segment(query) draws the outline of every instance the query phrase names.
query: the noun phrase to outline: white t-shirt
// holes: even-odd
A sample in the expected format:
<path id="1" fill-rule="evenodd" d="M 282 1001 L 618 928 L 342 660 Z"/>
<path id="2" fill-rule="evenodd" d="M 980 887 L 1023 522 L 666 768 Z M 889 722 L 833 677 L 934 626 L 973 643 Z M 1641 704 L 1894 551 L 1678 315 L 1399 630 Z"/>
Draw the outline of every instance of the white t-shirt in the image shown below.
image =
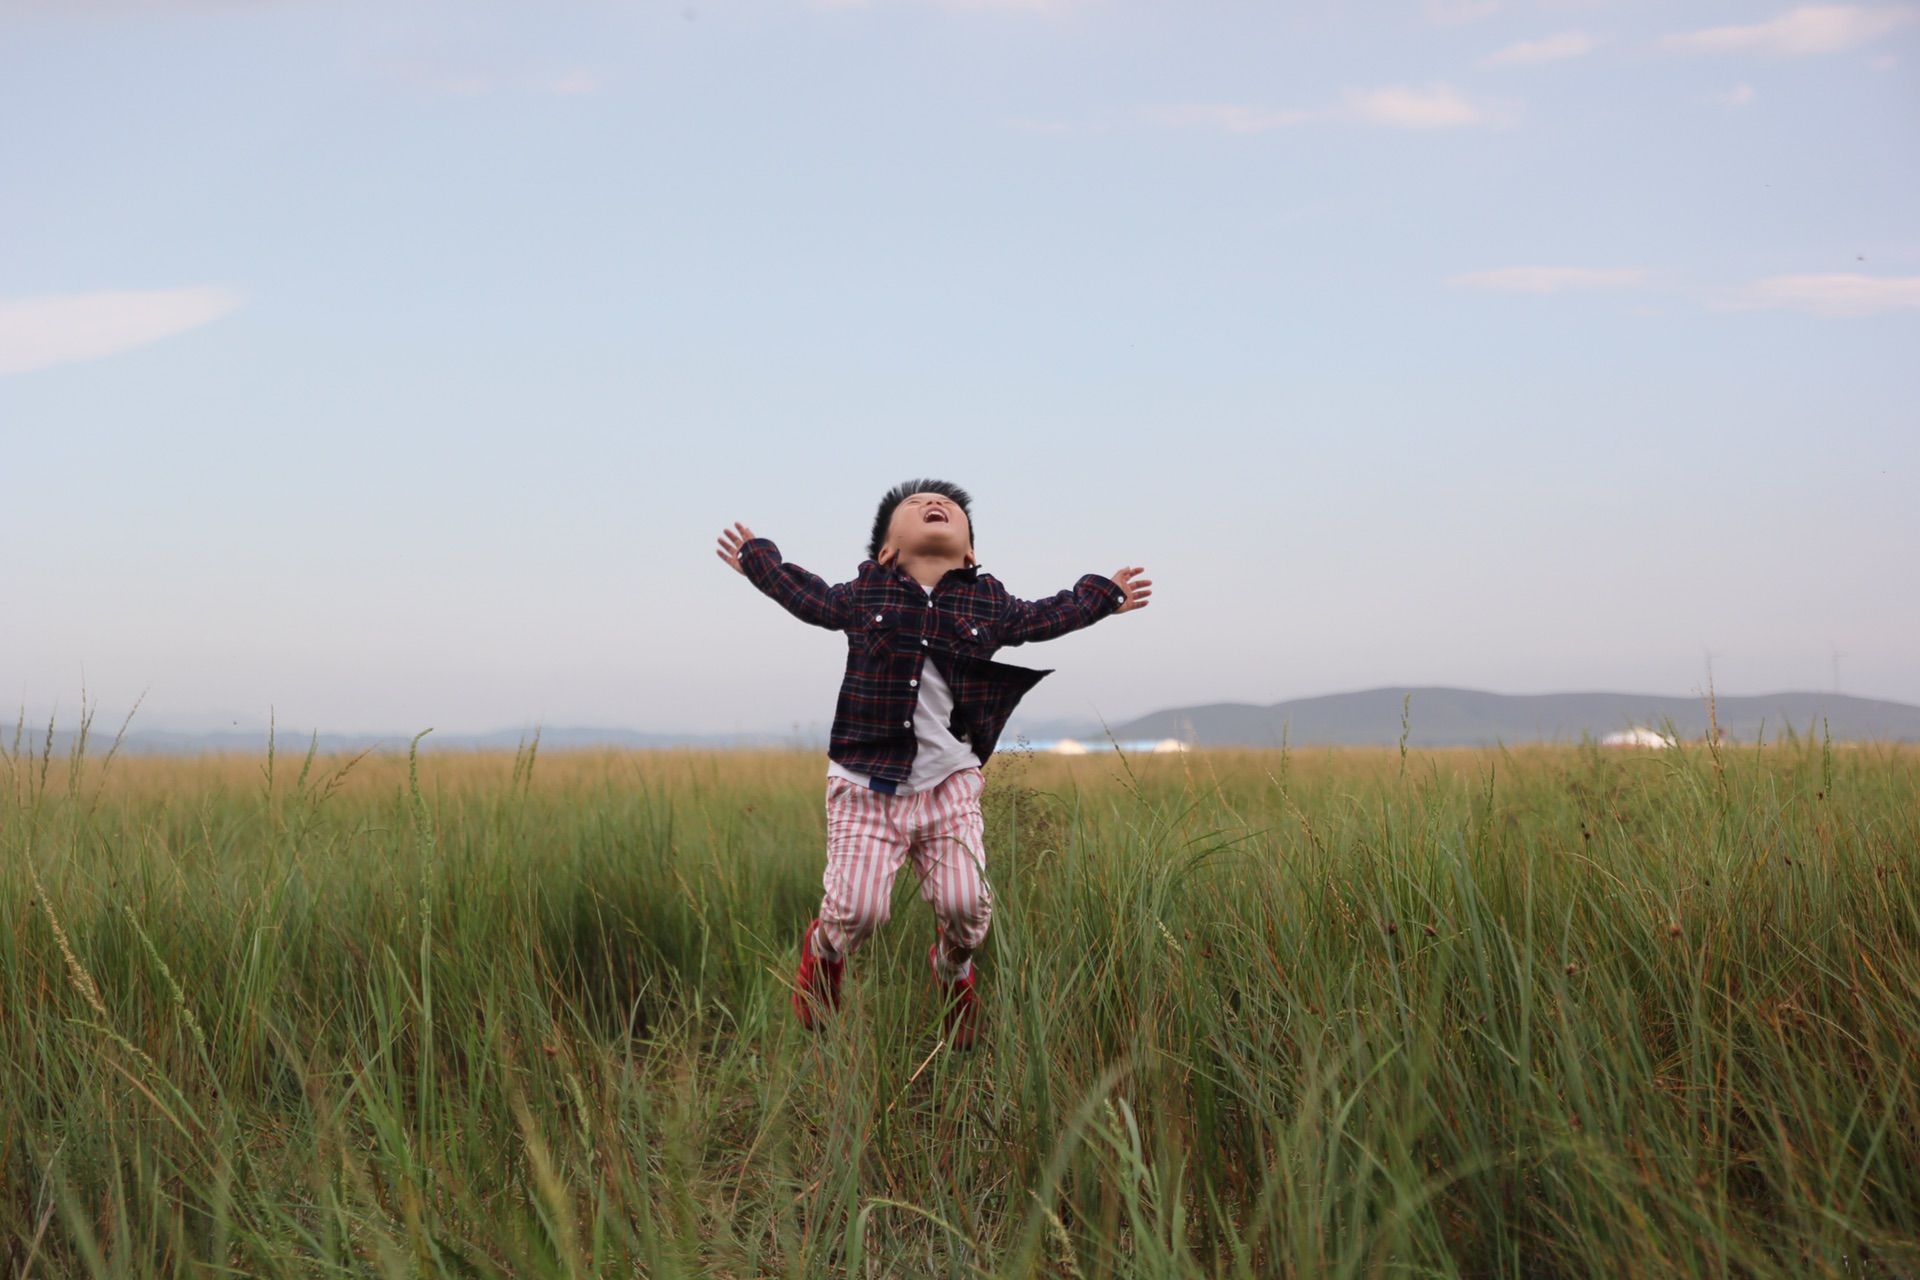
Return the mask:
<path id="1" fill-rule="evenodd" d="M 947 726 L 954 706 L 952 691 L 936 667 L 931 654 L 922 662 L 914 720 L 917 749 L 908 777 L 897 786 L 896 794 L 908 794 L 932 789 L 960 769 L 982 766 L 982 762 L 964 739 L 957 738 Z M 871 778 L 830 760 L 828 775 L 846 778 L 863 787 L 871 787 Z M 933 588 L 921 584 L 930 597 Z"/>

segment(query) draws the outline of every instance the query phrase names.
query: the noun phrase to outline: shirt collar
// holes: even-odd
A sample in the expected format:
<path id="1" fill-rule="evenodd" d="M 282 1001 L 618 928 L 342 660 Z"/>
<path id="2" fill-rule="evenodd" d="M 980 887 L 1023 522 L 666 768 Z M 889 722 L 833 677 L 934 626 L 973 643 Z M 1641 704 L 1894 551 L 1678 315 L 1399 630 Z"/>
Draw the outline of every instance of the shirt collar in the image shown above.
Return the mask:
<path id="1" fill-rule="evenodd" d="M 970 566 L 959 566 L 947 571 L 940 582 L 955 579 L 974 582 L 982 568 L 977 564 Z M 896 565 L 883 566 L 877 561 L 869 559 L 865 563 L 874 567 L 875 571 L 892 574 L 919 587 L 918 580 Z"/>

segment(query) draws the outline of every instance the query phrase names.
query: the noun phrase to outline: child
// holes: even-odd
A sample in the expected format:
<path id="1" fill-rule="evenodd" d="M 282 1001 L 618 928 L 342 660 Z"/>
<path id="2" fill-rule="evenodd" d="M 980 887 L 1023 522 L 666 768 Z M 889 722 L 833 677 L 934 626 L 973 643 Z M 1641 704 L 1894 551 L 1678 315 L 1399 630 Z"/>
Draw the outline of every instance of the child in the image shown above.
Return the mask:
<path id="1" fill-rule="evenodd" d="M 911 858 L 937 922 L 929 963 L 946 996 L 946 1033 L 954 1048 L 972 1048 L 979 1018 L 972 955 L 987 933 L 991 904 L 982 839 L 982 770 L 1012 710 L 1026 691 L 1050 672 L 990 661 L 996 648 L 1056 637 L 1149 602 L 1151 582 L 1138 567 L 1123 568 L 1111 578 L 1086 573 L 1073 588 L 1041 601 L 1016 599 L 975 561 L 968 493 L 947 481 L 917 480 L 894 486 L 879 503 L 865 560 L 852 581 L 833 585 L 782 558 L 775 544 L 739 523 L 722 533 L 717 555 L 804 622 L 848 633 L 848 656 L 830 736 L 826 797 L 828 844 L 822 905 L 803 936 L 793 1004 L 802 1025 L 812 1030 L 823 1010 L 837 1008 L 844 962 L 887 918 L 893 879 L 903 861 Z"/>

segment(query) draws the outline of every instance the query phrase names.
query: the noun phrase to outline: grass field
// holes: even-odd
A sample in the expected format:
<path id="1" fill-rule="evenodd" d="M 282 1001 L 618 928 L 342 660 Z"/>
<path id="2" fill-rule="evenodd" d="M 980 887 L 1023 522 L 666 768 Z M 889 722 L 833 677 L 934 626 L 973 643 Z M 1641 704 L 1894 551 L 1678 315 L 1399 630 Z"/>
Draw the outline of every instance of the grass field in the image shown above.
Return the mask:
<path id="1" fill-rule="evenodd" d="M 1821 743 L 1609 755 L 1596 750 L 1215 752 L 1139 758 L 995 758 L 985 802 L 997 914 L 980 964 L 990 1012 L 977 1053 L 948 1054 L 924 963 L 931 922 L 905 872 L 890 926 L 852 962 L 846 1016 L 815 1038 L 797 1028 L 786 1000 L 798 935 L 819 899 L 825 759 L 779 752 L 268 757 L 63 759 L 19 740 L 7 759 L 0 825 L 0 1231 L 9 1275 L 894 1276 L 1915 1276 L 1920 1260 L 1920 751 Z"/>

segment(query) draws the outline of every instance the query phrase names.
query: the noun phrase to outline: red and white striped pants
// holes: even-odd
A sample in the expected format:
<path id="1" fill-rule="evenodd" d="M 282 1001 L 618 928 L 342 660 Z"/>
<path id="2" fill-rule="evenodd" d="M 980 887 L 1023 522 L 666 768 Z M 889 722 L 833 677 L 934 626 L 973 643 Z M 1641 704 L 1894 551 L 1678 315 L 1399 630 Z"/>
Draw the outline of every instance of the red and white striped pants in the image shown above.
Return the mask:
<path id="1" fill-rule="evenodd" d="M 839 956 L 849 955 L 889 918 L 892 885 L 902 863 L 910 858 L 920 881 L 920 896 L 931 905 L 945 942 L 943 959 L 955 965 L 977 948 L 987 933 L 991 911 L 991 891 L 986 876 L 980 799 L 985 785 L 981 768 L 961 768 L 930 790 L 889 796 L 835 775 L 827 778 L 826 801 L 828 843 L 820 933 Z"/>

